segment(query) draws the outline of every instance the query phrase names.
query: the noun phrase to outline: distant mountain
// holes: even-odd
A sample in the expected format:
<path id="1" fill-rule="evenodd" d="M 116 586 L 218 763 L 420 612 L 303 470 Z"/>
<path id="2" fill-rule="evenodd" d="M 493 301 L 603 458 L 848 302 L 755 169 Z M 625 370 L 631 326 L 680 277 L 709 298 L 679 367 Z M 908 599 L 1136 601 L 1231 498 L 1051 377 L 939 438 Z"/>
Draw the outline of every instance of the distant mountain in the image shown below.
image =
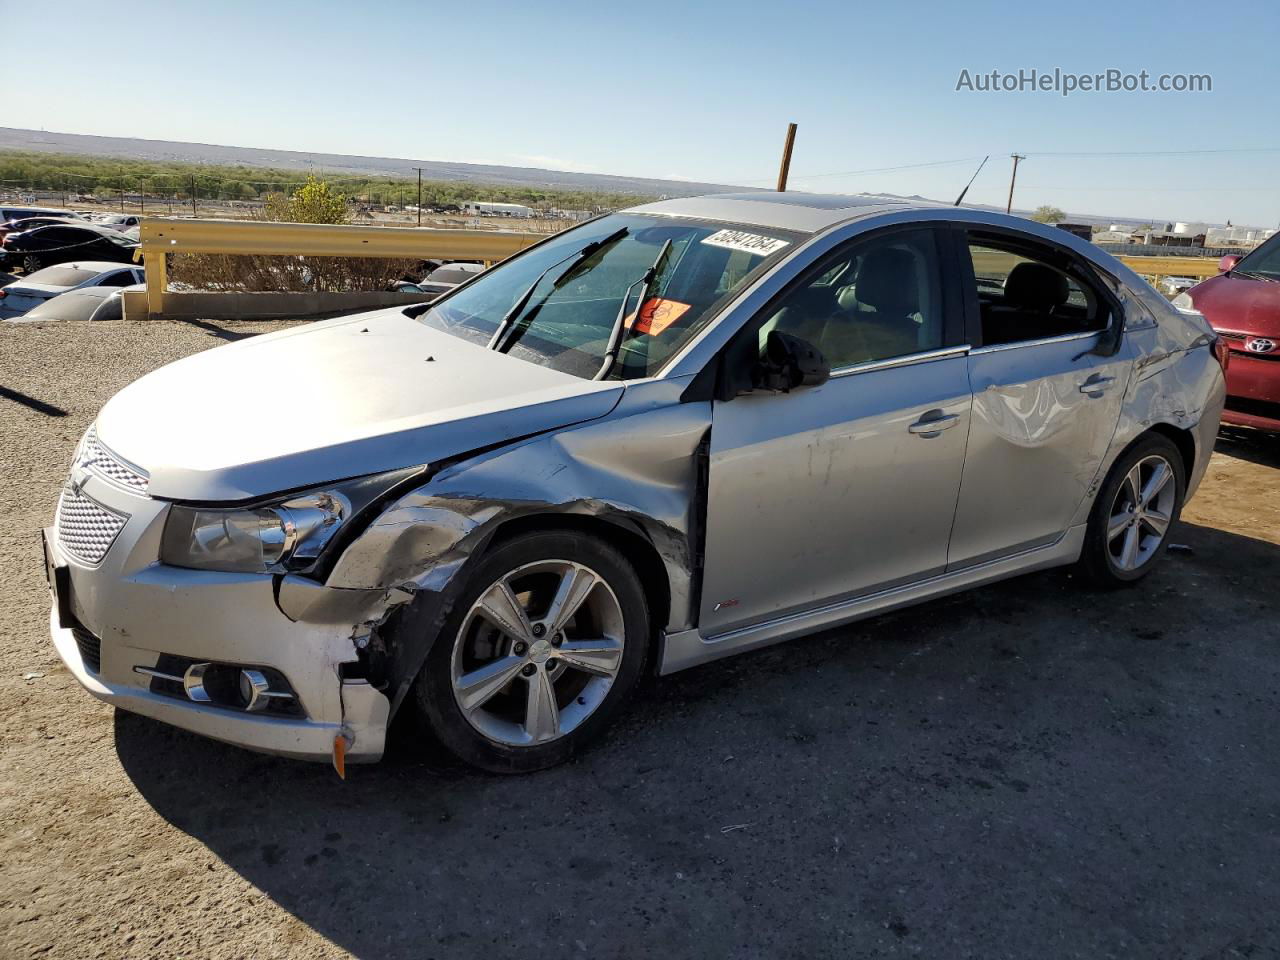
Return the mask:
<path id="1" fill-rule="evenodd" d="M 499 185 L 677 197 L 751 189 L 730 185 L 549 170 L 535 168 L 320 153 L 155 140 L 59 133 L 0 127 L 0 149 L 115 157 L 135 160 L 203 164 L 222 164 L 304 171 L 313 170 L 353 175 L 416 178 L 415 167 L 422 167 L 424 180 L 459 181 Z"/>
<path id="2" fill-rule="evenodd" d="M 131 138 L 71 134 L 0 127 L 0 149 L 115 157 L 128 159 L 199 164 L 221 164 L 303 171 L 312 170 L 352 175 L 415 178 L 415 167 L 422 167 L 424 179 L 527 187 L 677 197 L 760 189 L 715 183 L 669 180 L 506 166 L 306 152 Z M 1070 213 L 1067 220 L 1095 224 L 1168 222 L 1151 218 Z M 965 203 L 968 208 L 1004 212 L 1000 207 Z M 900 199 L 949 203 L 912 196 Z M 1014 210 L 1018 215 L 1030 215 L 1031 210 Z"/>

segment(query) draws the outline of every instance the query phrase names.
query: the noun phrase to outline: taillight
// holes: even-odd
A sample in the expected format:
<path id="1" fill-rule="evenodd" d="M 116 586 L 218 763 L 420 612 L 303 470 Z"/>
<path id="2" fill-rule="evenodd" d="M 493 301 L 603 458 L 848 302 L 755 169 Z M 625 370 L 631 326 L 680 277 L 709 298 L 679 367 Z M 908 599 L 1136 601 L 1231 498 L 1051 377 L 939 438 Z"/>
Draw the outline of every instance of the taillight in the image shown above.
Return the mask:
<path id="1" fill-rule="evenodd" d="M 1221 336 L 1216 336 L 1212 346 L 1213 352 L 1225 375 L 1228 369 L 1230 362 L 1230 356 L 1231 352 L 1225 338 Z"/>

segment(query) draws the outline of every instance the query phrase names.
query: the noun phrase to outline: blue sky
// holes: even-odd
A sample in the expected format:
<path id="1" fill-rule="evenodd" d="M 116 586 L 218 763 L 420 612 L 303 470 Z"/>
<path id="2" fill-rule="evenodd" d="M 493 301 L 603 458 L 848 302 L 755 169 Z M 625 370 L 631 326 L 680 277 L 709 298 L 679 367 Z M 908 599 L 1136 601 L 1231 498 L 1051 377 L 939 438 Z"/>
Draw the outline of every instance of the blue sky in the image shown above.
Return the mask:
<path id="1" fill-rule="evenodd" d="M 4 34 L 58 50 L 58 70 L 18 96 L 5 96 L 0 125 L 70 132 L 385 156 L 512 164 L 765 186 L 774 178 L 786 122 L 799 123 L 791 186 L 829 192 L 882 191 L 952 199 L 984 155 L 992 155 L 968 199 L 1004 205 L 1013 150 L 1030 155 L 1019 169 L 1016 207 L 1052 204 L 1071 212 L 1276 226 L 1280 219 L 1280 130 L 1274 105 L 1280 4 L 1270 2 L 1194 3 L 968 3 L 730 2 L 450 2 L 278 3 L 247 0 L 114 4 L 60 0 L 50 5 L 0 0 Z M 1214 87 L 1209 93 L 957 93 L 959 73 L 1055 69 L 1078 72 L 1210 73 Z M 1223 151 L 1176 156 L 1050 156 L 1046 154 Z M 948 161 L 955 163 L 875 173 L 846 173 Z"/>

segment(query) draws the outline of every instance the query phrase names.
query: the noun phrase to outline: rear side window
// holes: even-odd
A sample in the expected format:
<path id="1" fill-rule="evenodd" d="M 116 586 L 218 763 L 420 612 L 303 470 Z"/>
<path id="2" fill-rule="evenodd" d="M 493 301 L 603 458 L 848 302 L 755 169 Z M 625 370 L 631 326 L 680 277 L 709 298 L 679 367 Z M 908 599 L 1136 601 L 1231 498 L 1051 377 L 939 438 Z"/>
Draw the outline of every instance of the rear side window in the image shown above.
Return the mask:
<path id="1" fill-rule="evenodd" d="M 128 271 L 123 271 L 108 276 L 100 280 L 97 285 L 101 286 L 122 287 L 132 285 L 135 281 L 132 272 Z"/>
<path id="2" fill-rule="evenodd" d="M 1017 343 L 1104 330 L 1109 325 L 1111 310 L 1110 304 L 1068 256 L 1049 247 L 993 235 L 969 234 L 968 251 L 972 262 L 981 326 L 981 341 L 983 346 Z"/>

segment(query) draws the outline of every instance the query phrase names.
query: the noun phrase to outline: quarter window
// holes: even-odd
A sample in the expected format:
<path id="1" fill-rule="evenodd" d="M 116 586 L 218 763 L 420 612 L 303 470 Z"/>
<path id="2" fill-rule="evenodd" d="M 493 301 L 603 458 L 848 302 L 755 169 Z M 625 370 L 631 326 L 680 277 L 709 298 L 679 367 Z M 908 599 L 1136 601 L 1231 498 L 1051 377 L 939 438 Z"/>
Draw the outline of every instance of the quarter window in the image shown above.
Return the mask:
<path id="1" fill-rule="evenodd" d="M 983 345 L 999 345 L 1104 330 L 1110 317 L 1110 305 L 1077 271 L 1068 257 L 1051 249 L 995 237 L 970 236 L 968 247 L 975 279 Z"/>
<path id="2" fill-rule="evenodd" d="M 944 347 L 942 292 L 935 236 L 931 229 L 911 229 L 858 241 L 825 258 L 802 281 L 771 308 L 773 312 L 760 330 L 761 346 L 774 329 L 800 337 L 818 347 L 833 369 L 903 356 Z"/>

